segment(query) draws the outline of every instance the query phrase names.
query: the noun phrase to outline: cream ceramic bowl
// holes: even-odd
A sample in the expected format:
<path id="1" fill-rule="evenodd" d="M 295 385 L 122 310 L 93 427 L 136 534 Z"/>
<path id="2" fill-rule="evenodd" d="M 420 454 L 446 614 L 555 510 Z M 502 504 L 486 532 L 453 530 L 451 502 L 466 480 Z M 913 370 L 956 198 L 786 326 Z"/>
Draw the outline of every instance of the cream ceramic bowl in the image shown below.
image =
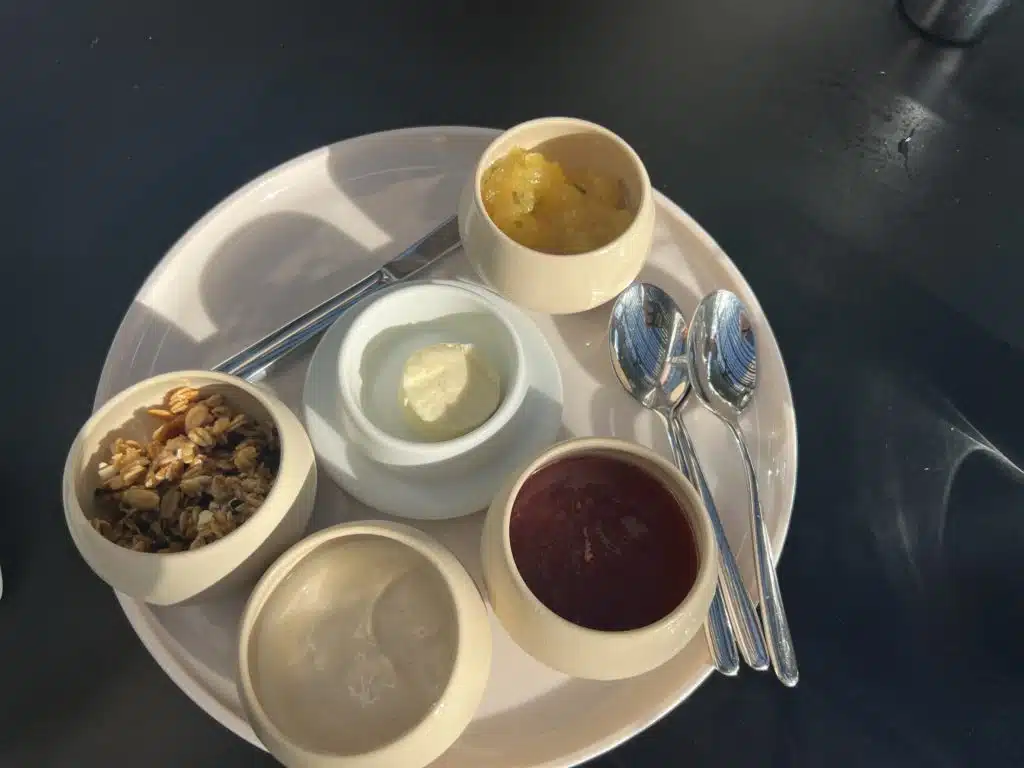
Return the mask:
<path id="1" fill-rule="evenodd" d="M 492 440 L 522 406 L 527 390 L 526 360 L 516 329 L 497 304 L 482 294 L 456 285 L 422 282 L 395 287 L 370 300 L 354 319 L 341 345 L 337 374 L 343 411 L 359 435 L 358 446 L 369 457 L 380 464 L 405 467 L 436 465 L 474 451 L 474 460 L 485 460 L 487 452 L 499 446 Z M 418 439 L 403 417 L 399 394 L 403 366 L 410 355 L 423 347 L 438 343 L 471 343 L 497 373 L 501 383 L 501 401 L 495 412 L 482 424 L 464 436 L 434 443 Z"/>
<path id="2" fill-rule="evenodd" d="M 545 451 L 499 492 L 486 515 L 481 544 L 482 564 L 492 610 L 513 640 L 536 659 L 556 670 L 575 677 L 598 680 L 615 680 L 643 674 L 666 662 L 684 648 L 704 624 L 717 582 L 717 550 L 712 527 L 697 492 L 674 466 L 650 450 L 625 441 L 602 438 L 585 438 L 566 441 Z M 631 463 L 647 471 L 675 496 L 692 529 L 697 546 L 699 565 L 695 583 L 681 604 L 657 623 L 627 631 L 598 631 L 574 625 L 545 607 L 529 589 L 515 564 L 510 544 L 509 525 L 513 504 L 526 479 L 540 469 L 562 459 L 585 455 L 611 456 Z"/>
<path id="3" fill-rule="evenodd" d="M 586 311 L 614 299 L 639 273 L 652 247 L 655 209 L 649 176 L 637 153 L 617 135 L 598 125 L 578 119 L 556 117 L 533 120 L 514 127 L 500 135 L 484 151 L 461 195 L 458 211 L 460 236 L 469 260 L 486 283 L 514 303 L 531 310 L 556 315 Z M 596 250 L 572 255 L 558 255 L 536 251 L 517 243 L 498 228 L 486 212 L 481 195 L 482 176 L 492 164 L 516 147 L 543 152 L 546 158 L 570 166 L 588 168 L 623 180 L 636 213 L 630 227 L 614 241 Z"/>
<path id="4" fill-rule="evenodd" d="M 80 430 L 67 456 L 63 477 L 63 505 L 69 533 L 83 558 L 96 574 L 118 592 L 154 605 L 170 605 L 212 596 L 224 590 L 255 583 L 269 565 L 303 535 L 311 516 L 316 492 L 317 472 L 312 446 L 298 418 L 276 397 L 235 377 L 204 371 L 182 371 L 151 377 L 119 393 L 98 409 Z M 95 512 L 93 493 L 97 485 L 97 466 L 106 457 L 109 444 L 118 435 L 146 442 L 154 429 L 154 418 L 145 414 L 145 409 L 160 404 L 167 392 L 186 384 L 206 391 L 223 393 L 233 406 L 256 418 L 275 422 L 282 446 L 278 475 L 264 503 L 248 521 L 223 538 L 197 550 L 166 554 L 140 553 L 112 543 L 95 531 L 89 521 Z"/>
<path id="5" fill-rule="evenodd" d="M 250 725 L 275 758 L 291 768 L 419 768 L 433 762 L 456 740 L 473 718 L 485 689 L 491 665 L 491 638 L 487 609 L 473 580 L 450 552 L 417 529 L 391 522 L 353 522 L 325 529 L 294 546 L 267 571 L 250 597 L 241 621 L 238 663 L 239 691 Z"/>

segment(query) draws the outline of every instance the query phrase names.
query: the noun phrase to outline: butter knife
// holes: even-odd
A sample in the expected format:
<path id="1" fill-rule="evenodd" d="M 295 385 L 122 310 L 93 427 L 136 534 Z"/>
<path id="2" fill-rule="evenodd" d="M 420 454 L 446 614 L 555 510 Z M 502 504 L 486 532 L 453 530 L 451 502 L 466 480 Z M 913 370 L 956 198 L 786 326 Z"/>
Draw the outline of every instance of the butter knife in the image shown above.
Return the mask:
<path id="1" fill-rule="evenodd" d="M 403 281 L 423 271 L 457 250 L 460 245 L 457 217 L 452 216 L 420 240 L 402 252 L 378 270 L 242 350 L 214 367 L 214 371 L 236 376 L 249 381 L 257 379 L 271 365 L 289 354 L 304 343 L 326 331 L 343 313 L 359 301 L 389 286 Z"/>

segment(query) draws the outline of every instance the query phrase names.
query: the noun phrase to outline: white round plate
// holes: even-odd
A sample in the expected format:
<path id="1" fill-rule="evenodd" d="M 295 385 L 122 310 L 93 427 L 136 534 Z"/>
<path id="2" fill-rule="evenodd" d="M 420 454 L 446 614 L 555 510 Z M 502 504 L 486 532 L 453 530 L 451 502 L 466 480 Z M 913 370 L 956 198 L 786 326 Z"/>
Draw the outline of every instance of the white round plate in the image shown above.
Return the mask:
<path id="1" fill-rule="evenodd" d="M 167 254 L 141 288 L 114 339 L 98 387 L 96 404 L 145 377 L 170 370 L 212 366 L 377 268 L 454 212 L 460 190 L 480 153 L 497 133 L 487 129 L 440 127 L 394 131 L 352 139 L 309 153 L 263 175 L 227 199 L 201 220 Z M 492 619 L 494 638 L 493 667 L 484 699 L 474 722 L 432 768 L 561 768 L 578 765 L 637 734 L 686 698 L 711 672 L 703 635 L 667 664 L 639 678 L 606 683 L 571 679 L 545 668 L 519 649 Z M 781 354 L 755 295 L 723 251 L 688 215 L 659 193 L 654 248 L 641 278 L 661 285 L 689 313 L 702 294 L 727 287 L 745 301 L 759 333 L 759 391 L 742 422 L 757 471 L 764 513 L 776 554 L 781 552 L 792 510 L 797 470 L 797 435 L 791 393 Z M 189 607 L 154 608 L 118 595 L 128 619 L 157 662 L 196 703 L 237 735 L 259 745 L 244 717 L 235 686 L 236 628 L 247 594 Z M 617 383 L 608 360 L 606 328 L 610 306 L 559 318 L 533 315 L 559 360 L 565 393 L 563 435 L 606 435 L 637 441 L 670 456 L 658 417 L 641 411 Z M 748 588 L 754 585 L 745 480 L 735 446 L 715 418 L 692 402 L 684 414 Z M 448 546 L 479 579 L 478 544 L 480 514 L 455 520 L 416 523 Z M 321 484 L 311 526 L 317 528 L 347 520 L 379 516 L 329 483 Z M 298 408 L 308 355 L 286 361 L 266 382 L 289 404 Z M 472 277 L 465 259 L 458 253 L 432 274 L 436 277 Z"/>
<path id="2" fill-rule="evenodd" d="M 346 429 L 339 388 L 330 384 L 337 381 L 339 351 L 345 336 L 354 321 L 357 307 L 341 317 L 325 334 L 313 354 L 305 378 L 302 415 L 320 465 L 328 476 L 355 498 L 378 511 L 407 519 L 438 520 L 460 517 L 485 509 L 507 476 L 528 462 L 557 439 L 562 419 L 562 384 L 558 361 L 540 330 L 524 312 L 479 285 L 467 286 L 500 306 L 520 337 L 527 363 L 528 389 L 522 405 L 494 439 L 500 439 L 510 447 L 487 466 L 472 466 L 457 483 L 452 483 L 451 472 L 438 476 L 434 470 L 390 468 L 370 460 L 349 437 L 355 430 Z M 454 281 L 432 281 L 450 284 Z"/>

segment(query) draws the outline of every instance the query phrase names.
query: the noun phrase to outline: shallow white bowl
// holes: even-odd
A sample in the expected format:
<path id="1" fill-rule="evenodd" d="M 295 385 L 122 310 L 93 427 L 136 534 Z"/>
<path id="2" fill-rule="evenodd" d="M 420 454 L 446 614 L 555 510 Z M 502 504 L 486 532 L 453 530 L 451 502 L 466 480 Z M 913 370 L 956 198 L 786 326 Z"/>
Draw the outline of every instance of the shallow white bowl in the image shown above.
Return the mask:
<path id="1" fill-rule="evenodd" d="M 456 285 L 421 282 L 401 286 L 369 300 L 353 321 L 341 345 L 338 367 L 338 384 L 345 415 L 360 436 L 359 446 L 373 461 L 392 466 L 424 466 L 440 463 L 482 448 L 504 428 L 522 404 L 527 388 L 524 351 L 517 332 L 499 305 L 480 293 Z M 419 440 L 405 422 L 400 408 L 399 391 L 404 361 L 418 349 L 436 343 L 472 343 L 500 376 L 503 400 L 489 419 L 470 433 L 448 441 L 430 442 Z"/>
<path id="2" fill-rule="evenodd" d="M 555 353 L 538 326 L 525 312 L 479 285 L 436 280 L 437 285 L 458 285 L 494 302 L 514 326 L 525 356 L 526 394 L 521 405 L 500 433 L 480 447 L 453 459 L 420 467 L 394 467 L 371 460 L 359 446 L 365 439 L 345 415 L 337 374 L 341 348 L 357 313 L 346 313 L 327 331 L 317 346 L 306 372 L 302 397 L 302 416 L 315 451 L 319 468 L 351 496 L 378 512 L 403 518 L 421 520 L 443 520 L 471 515 L 486 508 L 506 478 L 554 442 L 562 424 L 563 391 L 560 368 Z"/>
<path id="3" fill-rule="evenodd" d="M 491 636 L 486 606 L 470 575 L 449 551 L 422 532 L 402 524 L 386 522 L 354 522 L 326 528 L 296 545 L 271 566 L 250 597 L 241 620 L 238 663 L 240 696 L 253 729 L 275 757 L 292 768 L 419 768 L 432 762 L 450 746 L 471 721 L 485 689 L 491 662 Z"/>
<path id="4" fill-rule="evenodd" d="M 224 590 L 254 583 L 272 562 L 303 535 L 311 516 L 316 492 L 317 474 L 313 448 L 298 418 L 275 396 L 233 376 L 203 371 L 178 371 L 149 378 L 115 395 L 94 413 L 77 434 L 66 459 L 62 483 L 64 512 L 69 532 L 82 557 L 97 575 L 117 591 L 155 605 L 170 605 L 213 596 Z M 140 553 L 115 545 L 93 529 L 89 519 L 95 514 L 93 491 L 97 486 L 97 468 L 113 438 L 120 436 L 147 441 L 154 428 L 154 418 L 145 414 L 145 409 L 159 405 L 168 392 L 185 384 L 208 391 L 223 393 L 235 407 L 257 419 L 274 421 L 281 440 L 281 457 L 277 477 L 263 504 L 249 520 L 227 536 L 197 550 L 166 554 Z"/>

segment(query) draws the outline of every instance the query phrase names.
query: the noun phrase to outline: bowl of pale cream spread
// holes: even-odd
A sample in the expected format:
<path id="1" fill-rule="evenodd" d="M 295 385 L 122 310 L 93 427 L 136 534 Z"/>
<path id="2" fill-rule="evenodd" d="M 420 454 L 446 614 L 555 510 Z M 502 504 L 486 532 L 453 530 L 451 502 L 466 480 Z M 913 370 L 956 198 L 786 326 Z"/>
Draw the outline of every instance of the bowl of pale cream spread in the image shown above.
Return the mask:
<path id="1" fill-rule="evenodd" d="M 392 466 L 425 466 L 447 461 L 494 441 L 522 404 L 527 391 L 524 351 L 513 324 L 486 294 L 453 284 L 420 282 L 393 289 L 370 301 L 358 314 L 342 342 L 338 362 L 340 404 L 346 421 L 357 434 L 356 443 L 372 460 Z"/>

